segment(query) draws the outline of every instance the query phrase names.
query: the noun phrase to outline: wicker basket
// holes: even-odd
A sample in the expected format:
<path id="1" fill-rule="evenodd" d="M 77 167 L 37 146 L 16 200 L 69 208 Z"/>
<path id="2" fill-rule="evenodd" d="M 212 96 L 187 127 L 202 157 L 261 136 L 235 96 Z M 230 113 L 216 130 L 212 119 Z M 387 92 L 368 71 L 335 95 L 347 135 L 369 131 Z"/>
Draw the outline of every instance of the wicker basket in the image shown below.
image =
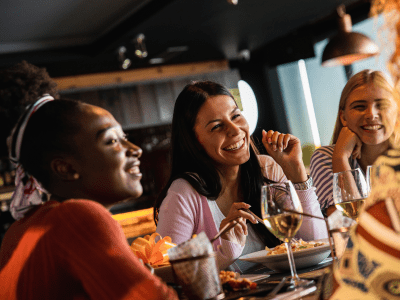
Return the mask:
<path id="1" fill-rule="evenodd" d="M 188 299 L 203 300 L 214 300 L 223 299 L 225 296 L 220 281 L 218 269 L 215 258 L 215 253 L 205 255 L 175 260 L 170 260 L 175 280 L 182 288 Z"/>

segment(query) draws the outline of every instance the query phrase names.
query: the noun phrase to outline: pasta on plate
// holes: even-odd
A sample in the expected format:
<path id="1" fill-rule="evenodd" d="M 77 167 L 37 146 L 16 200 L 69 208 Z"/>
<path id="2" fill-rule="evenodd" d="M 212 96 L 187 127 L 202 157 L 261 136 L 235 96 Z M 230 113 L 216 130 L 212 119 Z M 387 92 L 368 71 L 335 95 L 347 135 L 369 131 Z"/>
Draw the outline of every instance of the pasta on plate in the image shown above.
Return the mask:
<path id="1" fill-rule="evenodd" d="M 293 239 L 291 243 L 291 247 L 293 252 L 302 250 L 316 247 L 326 245 L 326 243 L 320 242 L 307 242 L 300 239 L 297 240 Z M 265 250 L 269 251 L 267 255 L 267 256 L 279 254 L 287 253 L 287 250 L 285 244 L 281 244 L 272 249 L 266 247 Z"/>

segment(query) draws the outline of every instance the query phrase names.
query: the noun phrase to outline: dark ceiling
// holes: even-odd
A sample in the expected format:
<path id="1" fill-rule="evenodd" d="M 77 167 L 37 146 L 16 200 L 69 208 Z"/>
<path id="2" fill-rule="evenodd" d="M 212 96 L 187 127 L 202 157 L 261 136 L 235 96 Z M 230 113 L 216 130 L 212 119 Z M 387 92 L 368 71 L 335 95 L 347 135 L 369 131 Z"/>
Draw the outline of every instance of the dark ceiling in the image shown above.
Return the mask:
<path id="1" fill-rule="evenodd" d="M 240 50 L 250 49 L 251 59 L 263 59 L 269 66 L 313 56 L 313 43 L 327 37 L 336 31 L 336 19 L 335 10 L 338 5 L 345 4 L 355 23 L 367 18 L 370 5 L 369 1 L 351 0 L 239 0 L 238 5 L 233 5 L 224 0 L 100 0 L 93 1 L 83 0 L 1 0 L 0 5 L 0 68 L 7 67 L 24 59 L 38 66 L 46 67 L 52 77 L 113 71 L 120 70 L 116 51 L 121 45 L 127 48 L 126 56 L 132 59 L 131 69 L 151 66 L 150 62 L 152 58 L 164 58 L 163 64 L 171 64 L 220 59 L 227 59 L 234 62 L 240 58 Z M 133 40 L 140 33 L 144 34 L 149 57 L 142 59 L 135 57 Z M 175 47 L 184 47 L 185 51 L 171 52 Z"/>

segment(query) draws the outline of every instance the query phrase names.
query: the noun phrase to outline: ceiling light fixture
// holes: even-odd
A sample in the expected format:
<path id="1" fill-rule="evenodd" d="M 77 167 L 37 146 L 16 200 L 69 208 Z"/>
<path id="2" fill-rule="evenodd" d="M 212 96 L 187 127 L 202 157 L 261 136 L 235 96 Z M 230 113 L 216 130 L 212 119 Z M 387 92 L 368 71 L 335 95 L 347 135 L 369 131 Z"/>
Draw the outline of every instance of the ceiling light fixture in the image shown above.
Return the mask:
<path id="1" fill-rule="evenodd" d="M 124 70 L 128 69 L 131 65 L 131 61 L 130 59 L 126 57 L 126 51 L 127 51 L 126 47 L 122 46 L 118 48 L 118 60 L 120 64 L 119 63 L 120 68 L 124 69 Z"/>
<path id="2" fill-rule="evenodd" d="M 145 38 L 144 34 L 138 34 L 133 41 L 135 48 L 135 55 L 140 58 L 142 59 L 147 57 L 148 54 L 145 43 Z"/>
<path id="3" fill-rule="evenodd" d="M 379 47 L 368 37 L 360 33 L 352 32 L 352 23 L 351 16 L 345 12 L 345 5 L 339 5 L 337 11 L 339 17 L 338 22 L 339 32 L 334 37 L 330 39 L 323 52 L 321 65 L 325 67 L 336 66 L 342 65 L 343 66 L 351 65 L 353 62 L 372 57 L 379 54 Z"/>

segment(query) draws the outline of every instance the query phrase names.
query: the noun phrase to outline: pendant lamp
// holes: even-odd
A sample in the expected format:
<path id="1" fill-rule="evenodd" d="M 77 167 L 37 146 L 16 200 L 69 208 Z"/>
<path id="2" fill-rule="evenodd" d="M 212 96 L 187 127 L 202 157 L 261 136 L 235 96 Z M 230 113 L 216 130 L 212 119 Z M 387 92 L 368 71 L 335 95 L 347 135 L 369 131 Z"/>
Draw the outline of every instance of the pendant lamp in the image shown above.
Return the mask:
<path id="1" fill-rule="evenodd" d="M 336 9 L 339 17 L 338 22 L 339 32 L 334 37 L 330 39 L 323 52 L 321 65 L 327 67 L 343 65 L 343 66 L 350 65 L 354 62 L 374 56 L 379 54 L 379 47 L 369 38 L 363 34 L 355 32 L 352 32 L 352 25 L 351 16 L 345 12 L 345 5 L 341 5 Z"/>

